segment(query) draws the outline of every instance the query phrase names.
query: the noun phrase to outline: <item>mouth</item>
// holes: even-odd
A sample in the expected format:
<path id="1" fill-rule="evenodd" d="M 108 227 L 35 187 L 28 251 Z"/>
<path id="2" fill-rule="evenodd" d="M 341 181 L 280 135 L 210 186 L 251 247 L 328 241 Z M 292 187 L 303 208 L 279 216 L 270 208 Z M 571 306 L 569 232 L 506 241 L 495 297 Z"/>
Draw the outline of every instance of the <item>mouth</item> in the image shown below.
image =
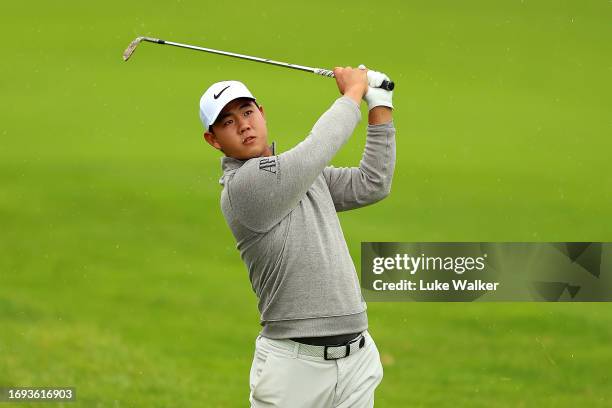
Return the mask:
<path id="1" fill-rule="evenodd" d="M 256 138 L 255 136 L 248 136 L 243 140 L 243 144 L 250 144 L 254 142 Z"/>

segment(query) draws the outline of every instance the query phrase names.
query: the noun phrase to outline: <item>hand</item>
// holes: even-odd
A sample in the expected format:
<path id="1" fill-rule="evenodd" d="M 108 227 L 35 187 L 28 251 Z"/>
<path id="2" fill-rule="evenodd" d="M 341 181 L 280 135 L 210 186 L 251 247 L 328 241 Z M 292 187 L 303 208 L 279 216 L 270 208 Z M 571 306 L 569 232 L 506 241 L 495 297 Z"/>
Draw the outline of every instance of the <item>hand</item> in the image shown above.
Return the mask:
<path id="1" fill-rule="evenodd" d="M 367 93 L 365 94 L 364 99 L 368 105 L 368 110 L 372 110 L 374 107 L 381 106 L 385 106 L 391 108 L 393 108 L 392 100 L 393 92 L 377 87 L 382 84 L 383 80 L 390 80 L 386 74 L 380 72 L 369 70 L 363 65 L 359 65 L 359 69 L 367 71 L 368 85 Z"/>
<path id="2" fill-rule="evenodd" d="M 336 81 L 340 93 L 351 98 L 359 105 L 361 101 L 368 89 L 367 75 L 365 70 L 348 67 L 343 68 L 341 67 L 337 67 L 333 69 Z"/>

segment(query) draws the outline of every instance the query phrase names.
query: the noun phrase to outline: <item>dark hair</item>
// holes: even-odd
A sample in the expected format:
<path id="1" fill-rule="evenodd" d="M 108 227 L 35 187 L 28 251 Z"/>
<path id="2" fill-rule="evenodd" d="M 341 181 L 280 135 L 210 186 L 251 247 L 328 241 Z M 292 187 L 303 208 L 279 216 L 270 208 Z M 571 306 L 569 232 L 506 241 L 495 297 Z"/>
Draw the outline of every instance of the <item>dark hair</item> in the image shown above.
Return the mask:
<path id="1" fill-rule="evenodd" d="M 209 129 L 208 130 L 209 132 L 214 134 L 213 129 L 212 130 L 213 125 L 217 122 L 218 118 L 217 119 L 213 124 L 209 125 Z M 249 99 L 256 105 L 256 106 L 259 110 L 259 106 L 255 99 L 246 98 Z"/>

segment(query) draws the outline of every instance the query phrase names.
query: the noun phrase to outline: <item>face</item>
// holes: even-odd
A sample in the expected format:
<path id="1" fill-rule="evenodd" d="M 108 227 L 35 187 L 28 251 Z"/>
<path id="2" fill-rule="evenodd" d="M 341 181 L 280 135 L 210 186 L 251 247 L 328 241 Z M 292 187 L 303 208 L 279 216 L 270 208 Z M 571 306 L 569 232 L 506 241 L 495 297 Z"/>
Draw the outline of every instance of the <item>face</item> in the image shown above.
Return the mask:
<path id="1" fill-rule="evenodd" d="M 212 132 L 208 132 L 204 133 L 204 137 L 209 144 L 221 151 L 227 156 L 243 160 L 249 159 L 255 157 L 270 156 L 272 153 L 267 143 L 267 128 L 264 114 L 263 107 L 258 107 L 252 100 L 245 98 L 241 98 L 230 102 L 226 105 L 219 115 L 216 121 L 212 126 Z"/>

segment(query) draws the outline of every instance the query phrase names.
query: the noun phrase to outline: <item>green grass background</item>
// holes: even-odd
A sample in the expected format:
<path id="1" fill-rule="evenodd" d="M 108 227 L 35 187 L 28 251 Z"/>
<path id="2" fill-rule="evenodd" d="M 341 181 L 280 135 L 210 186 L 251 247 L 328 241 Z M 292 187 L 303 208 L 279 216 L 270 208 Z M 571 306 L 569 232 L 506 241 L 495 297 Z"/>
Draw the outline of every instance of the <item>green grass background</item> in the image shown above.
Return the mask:
<path id="1" fill-rule="evenodd" d="M 246 82 L 266 109 L 270 134 L 281 152 L 298 143 L 338 94 L 333 81 L 304 73 L 147 43 L 140 46 L 129 63 L 122 62 L 121 53 L 135 36 L 146 35 L 319 67 L 365 64 L 389 74 L 398 84 L 394 96 L 398 156 L 392 194 L 378 205 L 340 215 L 352 257 L 358 264 L 360 241 L 612 241 L 612 26 L 610 1 L 505 0 L 350 2 L 213 2 L 152 0 L 135 2 L 4 2 L 1 7 L 0 122 L 0 386 L 75 386 L 78 402 L 55 407 L 235 407 L 248 405 L 248 375 L 258 323 L 255 297 L 219 207 L 219 154 L 202 141 L 197 100 L 213 81 L 236 78 Z M 376 393 L 378 407 L 612 407 L 612 304 L 428 304 L 370 303 L 370 329 L 381 351 L 386 377 Z M 335 165 L 357 165 L 364 144 L 365 118 L 352 138 L 334 160 Z"/>

